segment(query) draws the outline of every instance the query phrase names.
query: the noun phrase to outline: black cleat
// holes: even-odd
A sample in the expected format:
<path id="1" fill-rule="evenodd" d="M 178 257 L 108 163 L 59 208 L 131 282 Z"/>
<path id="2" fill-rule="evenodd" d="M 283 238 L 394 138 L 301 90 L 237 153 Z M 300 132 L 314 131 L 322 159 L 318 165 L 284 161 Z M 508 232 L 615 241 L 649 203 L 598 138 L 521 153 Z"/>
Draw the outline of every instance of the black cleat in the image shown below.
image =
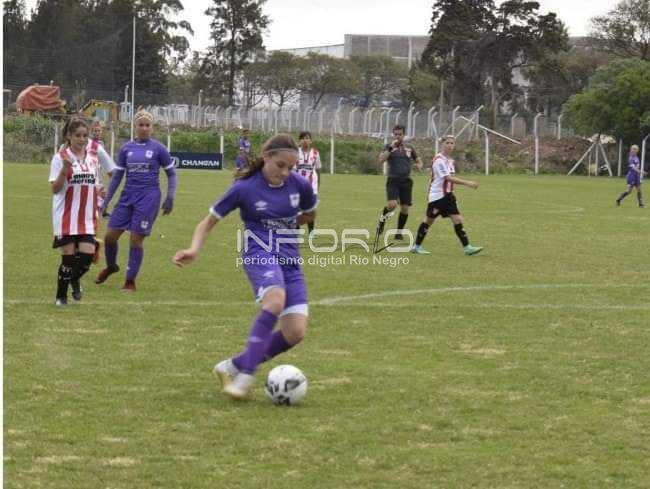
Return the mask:
<path id="1" fill-rule="evenodd" d="M 72 298 L 76 301 L 80 301 L 82 298 L 83 294 L 83 290 L 78 279 L 77 280 L 73 280 L 70 282 L 72 289 Z"/>

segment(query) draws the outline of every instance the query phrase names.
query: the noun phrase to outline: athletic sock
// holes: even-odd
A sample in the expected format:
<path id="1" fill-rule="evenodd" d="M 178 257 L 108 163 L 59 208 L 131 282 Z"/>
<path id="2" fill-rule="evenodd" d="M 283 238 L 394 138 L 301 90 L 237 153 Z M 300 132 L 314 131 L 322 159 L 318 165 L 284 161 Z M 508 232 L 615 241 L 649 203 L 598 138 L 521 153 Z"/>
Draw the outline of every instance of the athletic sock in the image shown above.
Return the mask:
<path id="1" fill-rule="evenodd" d="M 408 214 L 401 213 L 399 214 L 398 223 L 398 227 L 397 225 L 398 230 L 402 230 L 404 227 L 406 223 L 409 216 Z"/>
<path id="2" fill-rule="evenodd" d="M 642 193 L 640 190 L 637 192 L 637 196 L 638 204 L 639 206 L 643 206 L 643 202 Z"/>
<path id="3" fill-rule="evenodd" d="M 79 252 L 75 261 L 75 266 L 73 271 L 72 280 L 79 280 L 90 268 L 93 258 L 94 254 L 83 253 Z"/>
<path id="4" fill-rule="evenodd" d="M 294 345 L 289 344 L 286 340 L 281 330 L 276 330 L 272 335 L 271 339 L 266 350 L 263 360 L 265 362 L 286 351 L 293 347 Z"/>
<path id="5" fill-rule="evenodd" d="M 316 224 L 312 221 L 307 223 L 308 227 L 308 231 L 309 233 L 313 232 L 315 225 Z"/>
<path id="6" fill-rule="evenodd" d="M 108 267 L 112 267 L 116 266 L 117 262 L 118 248 L 118 243 L 116 242 L 113 243 L 105 242 L 105 251 L 104 251 L 106 258 L 106 263 Z"/>
<path id="7" fill-rule="evenodd" d="M 138 273 L 143 260 L 143 256 L 144 252 L 142 247 L 130 247 L 129 256 L 126 274 L 126 280 L 134 281 Z"/>
<path id="8" fill-rule="evenodd" d="M 387 214 L 388 214 L 392 211 L 385 207 L 384 207 L 382 211 L 382 218 L 384 218 L 385 219 Z"/>
<path id="9" fill-rule="evenodd" d="M 62 255 L 58 272 L 57 289 L 56 298 L 65 299 L 67 298 L 67 293 L 69 284 L 72 278 L 75 262 L 75 255 Z"/>
<path id="10" fill-rule="evenodd" d="M 470 244 L 466 233 L 464 229 L 463 230 L 463 225 L 464 224 L 460 223 L 454 225 L 454 229 L 457 236 L 461 242 L 462 246 L 464 247 Z"/>
<path id="11" fill-rule="evenodd" d="M 425 238 L 428 232 L 430 226 L 425 222 L 422 222 L 419 227 L 417 233 L 417 235 L 415 244 L 419 246 L 421 245 Z"/>
<path id="12" fill-rule="evenodd" d="M 274 327 L 278 319 L 277 316 L 266 310 L 262 310 L 255 319 L 250 331 L 246 350 L 233 359 L 233 363 L 237 369 L 245 373 L 252 375 L 263 360 L 271 342 Z"/>

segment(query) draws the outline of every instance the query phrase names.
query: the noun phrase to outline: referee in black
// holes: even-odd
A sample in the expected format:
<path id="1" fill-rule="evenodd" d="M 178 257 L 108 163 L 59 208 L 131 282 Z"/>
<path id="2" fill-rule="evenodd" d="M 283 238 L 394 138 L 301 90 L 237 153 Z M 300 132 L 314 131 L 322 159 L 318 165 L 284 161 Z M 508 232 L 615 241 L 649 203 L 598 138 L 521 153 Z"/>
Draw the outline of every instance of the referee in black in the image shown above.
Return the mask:
<path id="1" fill-rule="evenodd" d="M 400 202 L 400 212 L 398 220 L 398 232 L 395 236 L 396 241 L 403 239 L 401 232 L 407 222 L 409 209 L 412 204 L 412 193 L 413 181 L 411 177 L 411 169 L 414 162 L 420 172 L 422 168 L 422 162 L 412 145 L 404 142 L 405 127 L 401 125 L 395 125 L 393 129 L 393 143 L 387 144 L 379 156 L 379 164 L 386 162 L 388 167 L 386 188 L 387 198 L 387 203 L 382 212 L 377 230 L 378 235 L 383 233 L 385 222 Z"/>

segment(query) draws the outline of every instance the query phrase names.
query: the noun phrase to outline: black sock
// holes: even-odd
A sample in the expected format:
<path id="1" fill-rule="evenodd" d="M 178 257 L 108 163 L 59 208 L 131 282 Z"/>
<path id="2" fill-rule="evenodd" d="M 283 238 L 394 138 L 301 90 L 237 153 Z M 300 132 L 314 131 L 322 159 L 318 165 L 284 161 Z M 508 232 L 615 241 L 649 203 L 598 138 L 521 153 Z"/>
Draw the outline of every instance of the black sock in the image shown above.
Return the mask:
<path id="1" fill-rule="evenodd" d="M 631 192 L 625 191 L 618 197 L 617 201 L 621 201 Z"/>
<path id="2" fill-rule="evenodd" d="M 426 223 L 422 222 L 419 227 L 417 233 L 416 241 L 415 244 L 419 246 L 420 245 L 421 245 L 425 238 L 428 232 L 430 226 Z"/>
<path id="3" fill-rule="evenodd" d="M 79 280 L 90 268 L 94 254 L 82 253 L 81 252 L 76 255 L 75 266 L 73 271 L 72 280 Z"/>
<path id="4" fill-rule="evenodd" d="M 639 206 L 642 206 L 643 204 L 642 196 L 642 192 L 639 190 L 637 193 L 637 198 Z"/>
<path id="5" fill-rule="evenodd" d="M 409 216 L 408 214 L 400 213 L 398 219 L 398 227 L 397 225 L 398 230 L 402 230 L 404 227 L 406 223 Z"/>
<path id="6" fill-rule="evenodd" d="M 313 221 L 307 223 L 308 227 L 308 232 L 310 233 L 314 230 L 315 224 Z"/>
<path id="7" fill-rule="evenodd" d="M 61 262 L 58 272 L 57 291 L 56 297 L 63 299 L 67 298 L 67 293 L 69 284 L 72 277 L 75 261 L 75 255 L 62 255 Z"/>
<path id="8" fill-rule="evenodd" d="M 463 228 L 463 224 L 459 223 L 454 225 L 454 229 L 456 234 L 464 247 L 470 244 L 466 233 Z"/>
<path id="9" fill-rule="evenodd" d="M 386 207 L 384 207 L 384 209 L 382 211 L 382 216 L 384 217 L 389 213 L 392 211 Z"/>

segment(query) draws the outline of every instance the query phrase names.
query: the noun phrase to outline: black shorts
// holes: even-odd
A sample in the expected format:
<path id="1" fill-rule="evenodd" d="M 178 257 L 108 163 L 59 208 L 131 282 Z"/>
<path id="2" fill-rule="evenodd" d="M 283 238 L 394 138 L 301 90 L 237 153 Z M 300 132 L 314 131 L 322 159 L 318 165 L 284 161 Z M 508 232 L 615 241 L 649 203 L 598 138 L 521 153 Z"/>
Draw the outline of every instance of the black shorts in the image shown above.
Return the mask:
<path id="1" fill-rule="evenodd" d="M 402 205 L 412 205 L 412 194 L 413 180 L 408 177 L 388 177 L 386 185 L 387 200 L 397 200 Z"/>
<path id="2" fill-rule="evenodd" d="M 449 193 L 442 198 L 428 204 L 426 214 L 428 217 L 433 219 L 439 216 L 446 217 L 459 214 L 461 213 L 458 208 L 456 199 L 453 193 Z"/>
<path id="3" fill-rule="evenodd" d="M 83 243 L 96 244 L 95 235 L 85 234 L 81 235 L 54 236 L 54 239 L 52 247 L 57 248 L 64 246 L 71 243 L 75 243 L 77 246 L 79 243 Z"/>

